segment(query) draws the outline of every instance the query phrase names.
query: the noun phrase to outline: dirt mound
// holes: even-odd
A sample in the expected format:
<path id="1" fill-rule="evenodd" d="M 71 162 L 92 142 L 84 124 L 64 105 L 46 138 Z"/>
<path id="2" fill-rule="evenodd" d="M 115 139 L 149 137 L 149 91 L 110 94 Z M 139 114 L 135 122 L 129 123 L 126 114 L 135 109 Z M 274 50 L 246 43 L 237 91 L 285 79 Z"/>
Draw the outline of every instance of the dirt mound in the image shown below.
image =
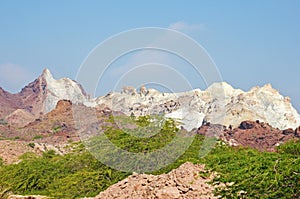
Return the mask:
<path id="1" fill-rule="evenodd" d="M 113 198 L 132 199 L 138 199 L 142 198 L 153 199 L 185 199 L 214 198 L 218 198 L 213 193 L 214 187 L 207 183 L 213 179 L 213 174 L 208 177 L 203 177 L 206 175 L 200 175 L 200 173 L 207 173 L 204 169 L 204 165 L 195 165 L 191 163 L 187 162 L 176 169 L 167 174 L 157 175 L 138 174 L 134 174 L 123 180 L 111 186 L 106 190 L 100 193 L 95 199 Z"/>

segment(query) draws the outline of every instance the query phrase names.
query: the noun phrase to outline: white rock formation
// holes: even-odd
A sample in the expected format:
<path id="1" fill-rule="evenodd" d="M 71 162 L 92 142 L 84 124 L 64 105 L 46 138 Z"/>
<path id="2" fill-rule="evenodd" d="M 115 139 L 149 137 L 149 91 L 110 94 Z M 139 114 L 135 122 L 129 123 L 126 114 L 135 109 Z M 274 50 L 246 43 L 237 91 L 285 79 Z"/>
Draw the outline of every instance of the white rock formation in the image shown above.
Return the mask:
<path id="1" fill-rule="evenodd" d="M 250 91 L 245 92 L 239 89 L 235 89 L 225 82 L 215 83 L 204 91 L 197 89 L 191 91 L 180 93 L 161 93 L 152 89 L 145 91 L 145 87 L 142 92 L 138 92 L 131 87 L 126 88 L 120 93 L 112 92 L 105 96 L 96 99 L 97 104 L 103 104 L 116 111 L 121 111 L 128 115 L 132 113 L 137 116 L 151 114 L 163 114 L 169 117 L 178 119 L 184 123 L 184 127 L 188 130 L 199 127 L 204 118 L 209 122 L 222 124 L 226 126 L 232 125 L 234 127 L 238 126 L 243 120 L 259 120 L 268 123 L 274 127 L 279 129 L 294 128 L 300 126 L 300 116 L 292 106 L 289 98 L 283 96 L 269 84 L 262 87 L 254 87 Z"/>
<path id="2" fill-rule="evenodd" d="M 82 103 L 87 106 L 95 106 L 95 104 L 89 97 L 85 92 L 81 85 L 78 83 L 72 80 L 67 78 L 63 78 L 58 80 L 55 80 L 52 76 L 52 75 L 48 69 L 45 69 L 41 77 L 42 78 L 46 81 L 46 96 L 44 104 L 44 112 L 47 113 L 54 109 L 55 108 L 58 101 L 61 100 L 65 99 L 66 100 L 70 100 L 74 103 Z"/>

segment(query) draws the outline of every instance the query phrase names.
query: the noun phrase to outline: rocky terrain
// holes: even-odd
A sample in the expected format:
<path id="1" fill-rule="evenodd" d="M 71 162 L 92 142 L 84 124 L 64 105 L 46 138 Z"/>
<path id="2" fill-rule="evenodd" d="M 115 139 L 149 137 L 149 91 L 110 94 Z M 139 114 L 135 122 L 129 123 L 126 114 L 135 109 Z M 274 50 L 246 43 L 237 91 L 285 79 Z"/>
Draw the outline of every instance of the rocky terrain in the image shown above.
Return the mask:
<path id="1" fill-rule="evenodd" d="M 197 89 L 181 93 L 162 93 L 153 89 L 148 89 L 143 86 L 138 91 L 132 87 L 124 87 L 121 92 L 112 92 L 104 96 L 93 99 L 86 93 L 80 84 L 67 78 L 55 80 L 48 69 L 45 69 L 40 77 L 25 87 L 18 93 L 12 94 L 0 88 L 0 156 L 5 164 L 20 163 L 19 157 L 26 152 L 31 152 L 41 155 L 46 151 L 53 150 L 58 154 L 63 155 L 70 152 L 68 146 L 83 139 L 79 135 L 83 132 L 88 136 L 101 133 L 109 127 L 116 127 L 120 128 L 124 125 L 128 129 L 133 128 L 135 124 L 117 124 L 111 122 L 113 117 L 138 116 L 153 115 L 153 114 L 175 119 L 178 126 L 189 135 L 201 134 L 210 137 L 217 137 L 229 145 L 236 147 L 240 146 L 254 148 L 260 151 L 276 151 L 276 147 L 290 140 L 300 140 L 300 116 L 293 107 L 288 97 L 284 97 L 269 84 L 262 87 L 255 87 L 247 92 L 232 87 L 225 82 L 213 84 L 204 91 Z M 167 174 L 158 175 L 134 174 L 103 191 L 96 198 L 195 198 L 219 198 L 213 195 L 214 186 L 208 183 L 215 175 L 208 175 L 203 165 L 195 165 L 191 163 L 186 163 Z M 38 198 L 43 196 L 22 196 L 14 195 L 9 198 Z M 85 127 L 84 124 L 93 124 Z"/>
<path id="2" fill-rule="evenodd" d="M 7 164 L 11 164 L 19 161 L 19 157 L 25 153 L 28 152 L 34 152 L 39 153 L 39 152 L 30 147 L 27 142 L 21 141 L 2 140 L 0 140 L 0 156 L 6 165 Z"/>
<path id="3" fill-rule="evenodd" d="M 295 129 L 300 125 L 300 116 L 292 106 L 288 97 L 281 96 L 279 92 L 269 85 L 262 87 L 255 87 L 247 92 L 232 87 L 226 83 L 215 83 L 204 91 L 197 89 L 181 93 L 162 93 L 153 89 L 148 89 L 143 86 L 138 91 L 132 87 L 124 87 L 120 93 L 112 92 L 104 96 L 92 100 L 80 84 L 67 78 L 55 80 L 49 70 L 45 69 L 37 79 L 25 87 L 18 93 L 12 94 L 0 88 L 0 138 L 34 143 L 38 146 L 46 145 L 40 148 L 54 148 L 62 154 L 65 145 L 70 142 L 79 141 L 80 132 L 90 130 L 83 127 L 78 128 L 75 123 L 74 116 L 83 115 L 82 119 L 75 118 L 77 120 L 89 120 L 88 115 L 96 115 L 95 126 L 105 126 L 105 119 L 111 115 L 145 115 L 158 114 L 178 120 L 180 126 L 188 131 L 199 128 L 197 133 L 209 135 L 215 134 L 228 143 L 235 146 L 240 145 L 252 147 L 262 150 L 273 150 L 278 145 L 291 139 L 299 138 L 299 130 Z M 252 123 L 245 128 L 241 126 L 243 122 Z M 74 114 L 74 110 L 80 110 L 83 114 Z M 219 124 L 210 126 L 206 124 Z"/>
<path id="4" fill-rule="evenodd" d="M 275 151 L 277 146 L 290 140 L 296 140 L 300 139 L 300 134 L 299 127 L 295 129 L 290 129 L 282 130 L 273 127 L 267 123 L 261 122 L 259 120 L 255 121 L 243 121 L 238 127 L 234 128 L 228 128 L 225 126 L 217 124 L 206 123 L 204 124 L 196 130 L 196 133 L 211 137 L 216 137 L 226 142 L 231 146 L 240 146 L 249 147 L 257 149 L 261 151 Z"/>
<path id="5" fill-rule="evenodd" d="M 220 198 L 213 195 L 214 186 L 207 183 L 213 179 L 213 174 L 206 176 L 200 174 L 205 174 L 208 172 L 204 169 L 204 165 L 195 165 L 191 163 L 187 162 L 182 165 L 178 168 L 174 170 L 167 174 L 157 175 L 138 174 L 134 174 L 112 186 L 95 197 L 95 199 L 111 198 L 134 199 L 146 198 L 149 199 L 198 199 L 200 198 L 205 199 L 209 199 Z"/>

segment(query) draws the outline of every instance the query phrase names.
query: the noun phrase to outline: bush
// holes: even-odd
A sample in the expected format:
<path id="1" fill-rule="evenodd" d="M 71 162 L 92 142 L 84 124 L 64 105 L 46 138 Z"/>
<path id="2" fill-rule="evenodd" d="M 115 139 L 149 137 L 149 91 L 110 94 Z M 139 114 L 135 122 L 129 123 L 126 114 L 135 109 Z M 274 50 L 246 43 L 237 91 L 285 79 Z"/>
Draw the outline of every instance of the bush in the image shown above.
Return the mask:
<path id="1" fill-rule="evenodd" d="M 35 146 L 35 144 L 33 143 L 29 143 L 28 146 L 32 148 L 36 147 Z"/>
<path id="2" fill-rule="evenodd" d="M 284 144 L 279 146 L 280 147 L 277 147 L 278 152 L 282 153 L 286 153 L 299 156 L 300 154 L 300 140 L 295 141 L 293 140 L 290 141 Z"/>
<path id="3" fill-rule="evenodd" d="M 102 190 L 122 179 L 126 177 L 128 174 L 113 170 L 97 161 L 90 153 L 86 152 L 79 154 L 70 154 L 63 156 L 56 155 L 51 152 L 47 152 L 41 157 L 36 157 L 30 156 L 30 158 L 23 157 L 23 161 L 18 164 L 4 166 L 0 168 L 0 191 L 8 189 L 15 194 L 28 195 L 44 195 L 56 198 L 78 198 L 88 196 L 95 196 Z M 111 172 L 111 175 L 106 174 Z"/>
<path id="4" fill-rule="evenodd" d="M 182 156 L 173 163 L 151 174 L 159 174 L 166 173 L 176 168 L 187 161 L 205 164 L 207 169 L 217 172 L 220 175 L 213 181 L 222 183 L 234 182 L 233 186 L 227 188 L 227 190 L 221 189 L 216 190 L 216 194 L 220 194 L 224 198 L 239 198 L 238 193 L 243 190 L 246 194 L 242 197 L 249 198 L 300 198 L 300 161 L 299 152 L 300 142 L 290 142 L 279 147 L 278 148 L 279 153 L 260 152 L 256 150 L 247 148 L 235 148 L 224 145 L 217 145 L 205 158 L 200 158 L 199 152 L 203 143 L 204 137 L 200 135 L 196 135 L 192 143 Z M 62 156 L 58 155 L 53 151 L 45 152 L 41 158 L 31 153 L 23 154 L 21 163 L 10 165 L 3 165 L 0 169 L 0 193 L 6 189 L 16 194 L 28 195 L 33 194 L 46 195 L 55 198 L 74 198 L 91 197 L 96 195 L 111 185 L 127 177 L 129 174 L 112 169 L 96 160 L 89 152 L 85 151 L 82 144 L 75 143 L 80 148 L 73 153 Z M 108 138 L 116 145 L 125 150 L 138 153 L 146 151 L 151 151 L 164 146 L 172 140 L 178 130 L 174 124 L 170 119 L 163 127 L 159 133 L 147 139 L 139 138 L 129 135 L 118 129 L 109 128 L 105 133 Z M 142 126 L 148 122 L 146 120 L 140 124 Z"/>

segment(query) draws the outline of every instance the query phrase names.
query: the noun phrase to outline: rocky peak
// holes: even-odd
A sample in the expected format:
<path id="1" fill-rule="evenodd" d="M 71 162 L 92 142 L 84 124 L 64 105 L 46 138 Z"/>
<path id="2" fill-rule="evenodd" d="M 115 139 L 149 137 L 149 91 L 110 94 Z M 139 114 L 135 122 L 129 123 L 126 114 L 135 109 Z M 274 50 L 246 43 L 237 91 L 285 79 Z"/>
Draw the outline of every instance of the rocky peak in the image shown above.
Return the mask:
<path id="1" fill-rule="evenodd" d="M 276 95 L 280 94 L 279 93 L 276 89 L 274 89 L 270 83 L 268 83 L 261 87 L 257 86 L 253 87 L 250 91 L 252 93 L 258 94 L 259 93 L 268 93 Z"/>
<path id="2" fill-rule="evenodd" d="M 53 79 L 53 77 L 49 69 L 45 68 L 42 73 L 41 77 L 45 78 L 46 79 Z"/>
<path id="3" fill-rule="evenodd" d="M 143 84 L 140 88 L 140 94 L 143 95 L 147 95 L 149 91 L 147 89 Z"/>
<path id="4" fill-rule="evenodd" d="M 86 103 L 90 102 L 86 94 L 81 85 L 74 81 L 70 79 L 66 78 L 60 79 L 58 80 L 54 79 L 49 69 L 44 69 L 41 75 L 37 79 L 30 83 L 21 90 L 21 92 L 14 94 L 14 98 L 18 107 L 27 111 L 31 113 L 35 116 L 38 117 L 42 114 L 48 113 L 55 108 L 59 100 L 70 100 L 74 103 Z"/>
<path id="5" fill-rule="evenodd" d="M 121 94 L 134 95 L 138 94 L 137 93 L 135 88 L 131 86 L 126 86 L 122 88 Z"/>
<path id="6" fill-rule="evenodd" d="M 206 89 L 206 92 L 209 92 L 211 95 L 219 98 L 224 97 L 230 97 L 237 94 L 243 93 L 243 91 L 239 89 L 234 89 L 232 86 L 225 82 L 218 82 L 214 83 Z"/>

